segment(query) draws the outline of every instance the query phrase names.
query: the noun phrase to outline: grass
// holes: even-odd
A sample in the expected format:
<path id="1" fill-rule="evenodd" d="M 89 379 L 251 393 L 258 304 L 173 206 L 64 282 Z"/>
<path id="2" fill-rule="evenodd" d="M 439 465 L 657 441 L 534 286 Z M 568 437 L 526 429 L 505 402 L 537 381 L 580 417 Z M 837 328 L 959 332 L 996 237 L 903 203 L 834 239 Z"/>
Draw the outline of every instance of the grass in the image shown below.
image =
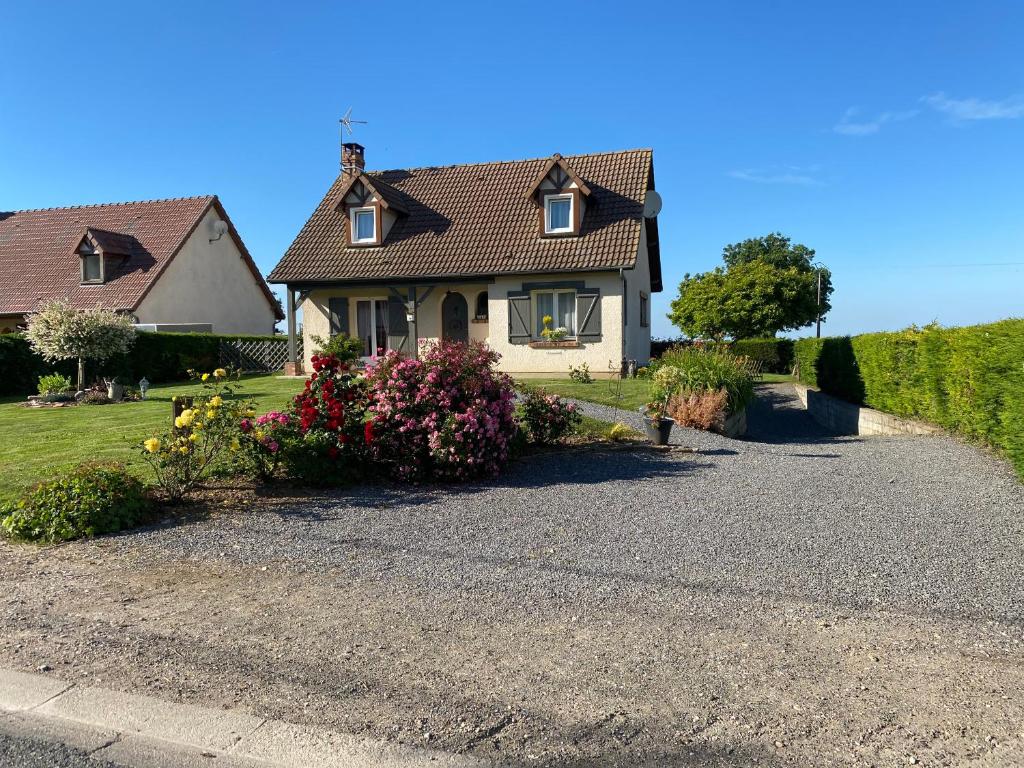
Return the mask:
<path id="1" fill-rule="evenodd" d="M 56 469 L 89 460 L 124 461 L 141 477 L 146 478 L 147 467 L 140 456 L 139 447 L 142 440 L 171 426 L 171 397 L 195 393 L 201 388 L 196 384 L 152 386 L 145 401 L 105 405 L 82 405 L 64 408 L 38 409 L 21 407 L 21 400 L 5 400 L 0 406 L 0 499 L 10 498 L 24 487 L 49 475 Z M 259 411 L 285 407 L 292 396 L 302 389 L 302 381 L 272 375 L 244 377 L 239 392 L 241 396 L 254 398 Z"/>
<path id="2" fill-rule="evenodd" d="M 589 384 L 583 384 L 567 379 L 531 379 L 521 380 L 524 385 L 542 388 L 550 393 L 603 405 L 621 408 L 625 410 L 635 411 L 648 402 L 650 395 L 650 382 L 644 379 L 604 380 L 596 380 Z"/>
<path id="3" fill-rule="evenodd" d="M 761 377 L 758 381 L 761 383 L 791 383 L 797 380 L 789 374 L 767 373 L 763 373 Z"/>
<path id="4" fill-rule="evenodd" d="M 576 429 L 574 434 L 590 439 L 606 440 L 610 439 L 610 431 L 615 424 L 583 415 L 583 421 Z M 630 427 L 627 437 L 641 437 L 640 433 Z"/>

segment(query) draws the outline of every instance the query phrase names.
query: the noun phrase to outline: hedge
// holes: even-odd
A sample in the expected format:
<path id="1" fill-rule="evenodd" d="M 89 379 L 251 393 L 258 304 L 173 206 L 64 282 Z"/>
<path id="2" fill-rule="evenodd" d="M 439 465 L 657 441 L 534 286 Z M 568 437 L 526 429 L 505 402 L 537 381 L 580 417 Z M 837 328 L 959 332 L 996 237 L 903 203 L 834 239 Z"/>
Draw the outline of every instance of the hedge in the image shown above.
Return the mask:
<path id="1" fill-rule="evenodd" d="M 152 384 L 184 380 L 189 369 L 212 371 L 219 363 L 221 341 L 241 339 L 279 339 L 283 337 L 155 332 L 139 332 L 130 352 L 101 363 L 87 362 L 86 381 L 91 381 L 101 376 L 116 377 L 122 382 L 130 384 L 145 376 Z M 35 393 L 39 376 L 56 371 L 76 379 L 76 362 L 68 361 L 53 364 L 45 362 L 33 352 L 27 340 L 21 334 L 0 334 L 0 395 L 26 395 Z"/>
<path id="2" fill-rule="evenodd" d="M 990 324 L 957 328 L 941 328 L 935 325 L 898 332 L 822 339 L 800 339 L 794 348 L 801 380 L 828 393 L 896 415 L 925 420 L 972 439 L 1002 448 L 1024 479 L 1024 319 L 1012 319 Z"/>
<path id="3" fill-rule="evenodd" d="M 767 372 L 788 374 L 792 370 L 794 351 L 794 341 L 786 338 L 753 338 L 737 340 L 730 344 L 729 348 L 734 354 L 744 356 L 762 363 L 762 371 Z"/>

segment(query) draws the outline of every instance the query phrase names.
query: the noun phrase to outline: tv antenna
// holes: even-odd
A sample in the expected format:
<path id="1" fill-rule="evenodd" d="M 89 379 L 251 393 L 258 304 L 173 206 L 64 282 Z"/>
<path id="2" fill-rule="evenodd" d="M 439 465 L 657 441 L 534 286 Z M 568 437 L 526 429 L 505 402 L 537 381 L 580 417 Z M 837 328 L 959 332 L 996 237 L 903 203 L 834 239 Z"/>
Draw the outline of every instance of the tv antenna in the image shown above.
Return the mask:
<path id="1" fill-rule="evenodd" d="M 341 138 L 344 140 L 344 136 L 346 129 L 350 136 L 353 135 L 353 124 L 360 124 L 365 125 L 369 123 L 366 121 L 352 119 L 351 116 L 352 108 L 350 107 L 339 121 L 340 125 Z"/>

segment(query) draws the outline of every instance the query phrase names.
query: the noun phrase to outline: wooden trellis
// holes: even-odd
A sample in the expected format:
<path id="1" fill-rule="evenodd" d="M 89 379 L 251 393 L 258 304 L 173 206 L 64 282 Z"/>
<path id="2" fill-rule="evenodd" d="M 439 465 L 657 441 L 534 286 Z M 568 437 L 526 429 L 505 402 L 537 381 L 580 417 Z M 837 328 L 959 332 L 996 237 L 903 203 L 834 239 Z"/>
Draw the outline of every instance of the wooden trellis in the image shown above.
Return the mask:
<path id="1" fill-rule="evenodd" d="M 288 344 L 286 338 L 276 339 L 222 339 L 220 345 L 220 365 L 227 368 L 236 368 L 245 371 L 277 371 L 283 368 L 288 356 Z M 298 360 L 303 358 L 302 340 L 300 336 L 297 340 Z"/>

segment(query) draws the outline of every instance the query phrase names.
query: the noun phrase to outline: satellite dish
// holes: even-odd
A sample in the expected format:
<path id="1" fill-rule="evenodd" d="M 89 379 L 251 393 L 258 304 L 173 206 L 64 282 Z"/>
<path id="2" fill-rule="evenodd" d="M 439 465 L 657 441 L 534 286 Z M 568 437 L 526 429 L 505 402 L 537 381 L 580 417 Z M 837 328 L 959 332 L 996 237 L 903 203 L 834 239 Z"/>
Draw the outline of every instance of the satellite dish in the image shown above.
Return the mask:
<path id="1" fill-rule="evenodd" d="M 227 223 L 223 220 L 216 220 L 213 224 L 214 233 L 220 236 L 225 235 L 228 231 L 228 227 Z"/>
<path id="2" fill-rule="evenodd" d="M 663 202 L 659 193 L 653 189 L 647 191 L 643 211 L 643 217 L 649 219 L 655 218 L 661 211 Z"/>

